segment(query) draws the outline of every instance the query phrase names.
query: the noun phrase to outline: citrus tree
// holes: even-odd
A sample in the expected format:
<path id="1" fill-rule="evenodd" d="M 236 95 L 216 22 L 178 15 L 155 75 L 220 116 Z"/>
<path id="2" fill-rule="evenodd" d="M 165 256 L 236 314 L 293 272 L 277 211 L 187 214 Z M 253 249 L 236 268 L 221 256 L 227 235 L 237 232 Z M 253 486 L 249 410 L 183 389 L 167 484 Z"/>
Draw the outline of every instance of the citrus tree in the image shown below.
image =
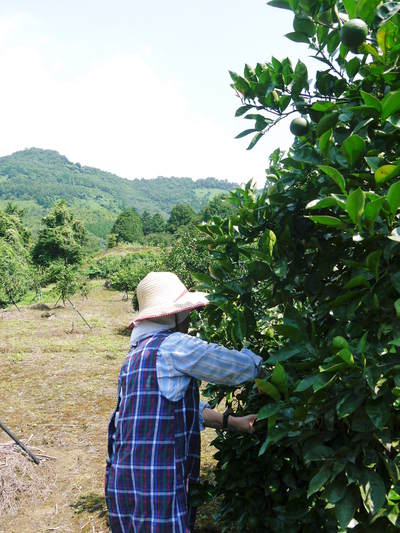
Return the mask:
<path id="1" fill-rule="evenodd" d="M 50 267 L 51 263 L 59 261 L 66 265 L 78 264 L 82 261 L 84 253 L 84 247 L 87 242 L 87 232 L 82 224 L 72 213 L 68 208 L 64 199 L 56 202 L 54 206 L 42 220 L 43 227 L 39 232 L 37 240 L 32 250 L 32 259 L 35 264 Z"/>
<path id="2" fill-rule="evenodd" d="M 265 191 L 258 195 L 250 183 L 230 195 L 237 212 L 228 218 L 216 218 L 202 227 L 213 258 L 208 274 L 197 275 L 200 286 L 210 292 L 211 304 L 203 314 L 202 336 L 235 348 L 246 346 L 263 356 L 268 376 L 236 389 L 209 385 L 207 394 L 214 405 L 224 399 L 237 413 L 258 412 L 257 431 L 251 436 L 220 433 L 214 443 L 217 449 L 216 492 L 223 498 L 218 517 L 225 531 L 235 522 L 241 531 L 361 531 L 394 531 L 399 528 L 400 474 L 400 243 L 400 81 L 399 70 L 400 34 L 400 3 L 375 0 L 271 0 L 271 5 L 293 11 L 293 31 L 286 36 L 293 41 L 307 44 L 318 63 L 312 81 L 304 63 L 274 58 L 266 64 L 246 65 L 243 76 L 232 72 L 233 87 L 242 102 L 236 113 L 255 125 L 237 136 L 252 135 L 250 150 L 276 124 L 285 119 L 295 138 L 287 155 L 278 149 L 271 155 Z"/>
<path id="3" fill-rule="evenodd" d="M 5 210 L 0 212 L 0 307 L 6 307 L 10 305 L 16 305 L 21 300 L 32 285 L 32 270 L 27 251 L 30 245 L 30 234 L 23 224 L 22 221 L 23 212 L 19 211 L 15 206 L 9 203 Z"/>

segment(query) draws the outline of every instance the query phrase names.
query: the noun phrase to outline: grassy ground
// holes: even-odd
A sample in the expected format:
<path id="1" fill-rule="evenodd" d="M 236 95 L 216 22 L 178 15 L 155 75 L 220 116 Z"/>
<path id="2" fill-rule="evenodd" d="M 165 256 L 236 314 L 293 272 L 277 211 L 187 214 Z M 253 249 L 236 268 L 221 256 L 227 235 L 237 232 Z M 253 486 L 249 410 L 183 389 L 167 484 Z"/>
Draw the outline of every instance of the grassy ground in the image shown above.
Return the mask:
<path id="1" fill-rule="evenodd" d="M 22 439 L 30 439 L 29 445 L 56 459 L 45 459 L 39 467 L 32 464 L 26 470 L 19 467 L 28 460 L 21 455 L 17 463 L 16 476 L 21 476 L 24 484 L 9 495 L 10 506 L 0 509 L 0 533 L 83 532 L 98 533 L 108 531 L 104 514 L 103 484 L 108 420 L 115 405 L 117 376 L 126 353 L 128 338 L 123 331 L 132 319 L 131 301 L 123 301 L 119 293 L 104 289 L 101 281 L 95 281 L 88 299 L 74 298 L 74 303 L 92 326 L 90 331 L 70 306 L 47 309 L 43 306 L 30 306 L 4 311 L 0 316 L 0 419 Z M 203 434 L 203 471 L 207 474 L 212 464 L 212 450 L 208 445 L 215 433 L 208 429 Z M 11 490 L 5 474 L 7 470 L 7 459 L 2 461 L 0 446 L 0 503 L 3 491 Z M 210 508 L 200 511 L 199 531 L 211 531 Z M 0 444 L 9 441 L 5 433 L 0 432 Z"/>

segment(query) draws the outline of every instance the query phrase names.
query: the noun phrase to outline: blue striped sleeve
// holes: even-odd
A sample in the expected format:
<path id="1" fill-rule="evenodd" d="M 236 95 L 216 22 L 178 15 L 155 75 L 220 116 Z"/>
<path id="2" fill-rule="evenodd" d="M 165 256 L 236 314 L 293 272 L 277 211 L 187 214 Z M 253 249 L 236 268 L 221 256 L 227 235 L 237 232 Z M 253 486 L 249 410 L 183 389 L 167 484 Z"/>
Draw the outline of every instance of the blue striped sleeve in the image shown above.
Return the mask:
<path id="1" fill-rule="evenodd" d="M 168 336 L 159 349 L 161 356 L 166 359 L 177 374 L 189 376 L 209 382 L 234 386 L 253 379 L 257 376 L 262 359 L 249 350 L 244 349 L 240 351 L 228 349 L 222 346 L 206 342 L 196 337 L 176 332 Z"/>

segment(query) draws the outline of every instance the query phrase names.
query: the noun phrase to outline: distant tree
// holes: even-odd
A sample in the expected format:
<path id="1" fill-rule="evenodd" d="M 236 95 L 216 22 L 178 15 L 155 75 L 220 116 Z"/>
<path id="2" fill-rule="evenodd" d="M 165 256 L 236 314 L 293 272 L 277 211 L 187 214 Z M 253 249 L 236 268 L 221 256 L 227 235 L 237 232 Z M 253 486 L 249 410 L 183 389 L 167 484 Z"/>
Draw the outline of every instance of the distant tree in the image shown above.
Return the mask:
<path id="1" fill-rule="evenodd" d="M 31 286 L 31 274 L 28 262 L 25 257 L 21 256 L 13 247 L 10 243 L 7 243 L 4 239 L 0 239 L 0 307 L 5 307 L 12 304 L 16 306 L 18 302 L 22 299 Z"/>
<path id="2" fill-rule="evenodd" d="M 117 218 L 112 228 L 111 232 L 117 236 L 117 242 L 121 242 L 121 241 L 130 243 L 139 241 L 143 236 L 142 220 L 135 208 L 128 208 L 121 213 Z"/>
<path id="3" fill-rule="evenodd" d="M 5 307 L 12 304 L 16 305 L 23 297 L 31 286 L 32 273 L 27 250 L 30 243 L 30 233 L 24 226 L 21 219 L 24 212 L 19 210 L 12 204 L 8 204 L 5 211 L 0 211 L 0 307 Z"/>
<path id="4" fill-rule="evenodd" d="M 218 195 L 211 198 L 207 204 L 203 209 L 201 213 L 201 219 L 206 222 L 210 220 L 214 216 L 218 216 L 222 218 L 226 218 L 232 215 L 236 209 L 234 205 L 228 201 L 228 197 L 225 193 L 221 195 Z"/>
<path id="5" fill-rule="evenodd" d="M 205 240 L 197 229 L 189 226 L 180 229 L 177 235 L 174 235 L 172 246 L 164 251 L 162 255 L 163 269 L 176 273 L 189 289 L 193 287 L 195 283 L 191 273 L 207 273 L 210 262 L 210 255 Z"/>
<path id="6" fill-rule="evenodd" d="M 9 203 L 5 211 L 0 211 L 0 238 L 9 243 L 18 253 L 25 254 L 30 241 L 30 233 L 24 226 L 21 219 L 22 215 L 21 211 L 8 210 L 10 205 Z"/>
<path id="7" fill-rule="evenodd" d="M 62 200 L 57 202 L 52 210 L 42 220 L 44 227 L 40 230 L 37 241 L 32 251 L 32 260 L 37 264 L 47 266 L 52 262 L 61 260 L 65 265 L 80 263 L 83 257 L 83 248 L 87 241 L 87 233 L 84 227 L 79 220 L 77 220 L 67 207 L 65 201 Z"/>
<path id="8" fill-rule="evenodd" d="M 166 223 L 164 219 L 160 213 L 156 213 L 152 215 L 146 210 L 142 213 L 141 218 L 142 222 L 143 234 L 146 235 L 153 233 L 159 233 L 165 231 Z"/>
<path id="9" fill-rule="evenodd" d="M 182 226 L 186 226 L 196 221 L 197 217 L 195 212 L 190 205 L 184 204 L 176 204 L 172 209 L 167 224 L 167 228 L 169 232 L 174 233 Z"/>
<path id="10" fill-rule="evenodd" d="M 4 211 L 6 214 L 13 215 L 17 216 L 21 221 L 25 213 L 25 209 L 20 209 L 16 204 L 12 202 L 8 202 L 6 207 Z"/>

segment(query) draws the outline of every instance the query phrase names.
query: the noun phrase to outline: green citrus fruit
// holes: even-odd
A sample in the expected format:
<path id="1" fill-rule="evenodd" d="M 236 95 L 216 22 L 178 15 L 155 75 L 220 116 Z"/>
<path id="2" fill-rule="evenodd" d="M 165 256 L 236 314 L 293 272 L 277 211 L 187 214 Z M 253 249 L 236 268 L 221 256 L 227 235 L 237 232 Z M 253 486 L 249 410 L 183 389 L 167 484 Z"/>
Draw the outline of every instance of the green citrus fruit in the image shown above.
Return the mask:
<path id="1" fill-rule="evenodd" d="M 347 341 L 344 337 L 340 336 L 335 336 L 332 341 L 332 348 L 334 348 L 336 350 L 340 350 L 344 348 L 348 348 L 348 343 Z"/>
<path id="2" fill-rule="evenodd" d="M 306 135 L 309 129 L 309 124 L 306 119 L 299 117 L 294 119 L 293 119 L 290 125 L 290 130 L 293 135 L 300 136 Z"/>
<path id="3" fill-rule="evenodd" d="M 361 19 L 351 19 L 345 23 L 341 29 L 341 40 L 344 45 L 351 49 L 357 49 L 365 40 L 368 34 L 368 27 L 366 23 Z"/>

